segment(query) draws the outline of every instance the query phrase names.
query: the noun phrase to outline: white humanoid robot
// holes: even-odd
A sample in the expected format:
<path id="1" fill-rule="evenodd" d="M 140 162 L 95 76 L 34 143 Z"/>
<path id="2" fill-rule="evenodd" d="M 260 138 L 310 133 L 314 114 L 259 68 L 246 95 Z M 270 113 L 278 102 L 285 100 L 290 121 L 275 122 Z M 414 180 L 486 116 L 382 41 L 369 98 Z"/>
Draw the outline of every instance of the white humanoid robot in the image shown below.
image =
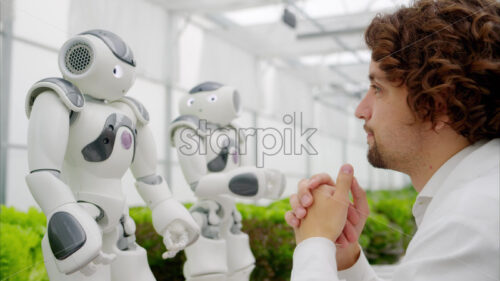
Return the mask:
<path id="1" fill-rule="evenodd" d="M 135 223 L 129 216 L 121 180 L 126 171 L 130 168 L 135 178 L 138 191 L 152 211 L 154 229 L 162 236 L 167 249 L 163 257 L 171 257 L 198 238 L 200 229 L 190 214 L 180 203 L 174 200 L 164 179 L 157 174 L 156 148 L 151 129 L 147 126 L 149 118 L 148 113 L 140 102 L 125 96 L 135 79 L 135 62 L 131 50 L 116 34 L 102 30 L 89 30 L 66 41 L 59 52 L 59 67 L 64 78 L 46 78 L 36 83 L 30 88 L 26 101 L 26 110 L 29 120 L 28 156 L 30 173 L 26 180 L 32 194 L 47 218 L 47 232 L 42 241 L 44 259 L 50 280 L 148 281 L 155 280 L 147 261 L 146 251 L 135 242 Z"/>
<path id="2" fill-rule="evenodd" d="M 263 198 L 276 199 L 280 197 L 285 187 L 285 178 L 281 172 L 269 169 L 261 169 L 249 165 L 245 144 L 245 138 L 234 124 L 233 120 L 239 116 L 240 108 L 239 94 L 234 88 L 213 82 L 205 82 L 192 89 L 190 94 L 180 100 L 180 115 L 170 126 L 171 143 L 176 147 L 180 164 L 186 180 L 199 200 L 189 211 L 201 228 L 201 235 L 195 243 L 185 249 L 187 260 L 184 266 L 184 275 L 188 281 L 248 281 L 254 266 L 255 260 L 250 248 L 248 235 L 241 231 L 241 216 L 235 206 L 234 197 L 258 199 Z"/>

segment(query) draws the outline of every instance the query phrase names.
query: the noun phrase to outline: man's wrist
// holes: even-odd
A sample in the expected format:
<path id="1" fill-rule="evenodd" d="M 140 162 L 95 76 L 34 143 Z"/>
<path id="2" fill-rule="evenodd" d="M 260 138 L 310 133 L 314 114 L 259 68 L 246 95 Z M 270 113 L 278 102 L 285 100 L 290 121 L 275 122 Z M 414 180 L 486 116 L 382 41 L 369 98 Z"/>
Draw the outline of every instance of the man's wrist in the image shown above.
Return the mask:
<path id="1" fill-rule="evenodd" d="M 347 247 L 343 249 L 337 249 L 336 257 L 337 263 L 337 267 L 338 271 L 345 270 L 351 267 L 356 263 L 360 256 L 361 250 L 361 248 L 358 243 L 352 243 Z"/>
<path id="2" fill-rule="evenodd" d="M 301 242 L 310 238 L 324 238 L 329 240 L 335 243 L 334 241 L 337 239 L 332 239 L 331 235 L 328 235 L 325 231 L 321 231 L 317 230 L 319 231 L 298 232 L 296 232 L 296 242 L 297 246 Z"/>

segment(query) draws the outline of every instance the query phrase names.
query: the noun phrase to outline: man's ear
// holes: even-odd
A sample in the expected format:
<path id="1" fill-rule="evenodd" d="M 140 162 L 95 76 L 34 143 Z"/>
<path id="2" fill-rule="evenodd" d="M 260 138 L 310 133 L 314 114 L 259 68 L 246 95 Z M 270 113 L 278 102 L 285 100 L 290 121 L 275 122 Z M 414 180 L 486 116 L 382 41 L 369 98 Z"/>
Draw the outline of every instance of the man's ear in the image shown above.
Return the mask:
<path id="1" fill-rule="evenodd" d="M 441 114 L 440 116 L 436 118 L 435 123 L 434 129 L 437 133 L 438 132 L 442 130 L 447 127 L 450 121 L 450 117 L 449 116 L 445 114 Z"/>
<path id="2" fill-rule="evenodd" d="M 434 120 L 433 129 L 434 130 L 439 133 L 441 131 L 445 128 L 449 126 L 450 122 L 450 118 L 447 113 L 448 112 L 447 107 L 446 101 L 444 99 L 446 95 L 441 95 L 436 101 L 437 105 L 436 112 L 437 118 Z"/>

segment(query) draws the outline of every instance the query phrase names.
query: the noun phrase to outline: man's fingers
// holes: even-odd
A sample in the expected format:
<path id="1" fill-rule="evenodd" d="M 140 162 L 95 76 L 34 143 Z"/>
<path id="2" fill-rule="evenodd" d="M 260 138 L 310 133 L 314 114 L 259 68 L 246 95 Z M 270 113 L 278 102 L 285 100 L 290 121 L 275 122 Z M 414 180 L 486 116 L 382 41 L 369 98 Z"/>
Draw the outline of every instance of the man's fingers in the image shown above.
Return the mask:
<path id="1" fill-rule="evenodd" d="M 360 187 L 358 182 L 356 178 L 354 177 L 352 184 L 351 190 L 353 197 L 354 205 L 360 216 L 366 219 L 368 217 L 369 213 L 369 208 L 366 195 L 366 192 Z"/>
<path id="2" fill-rule="evenodd" d="M 288 224 L 293 228 L 295 228 L 299 227 L 300 223 L 299 219 L 297 219 L 295 215 L 292 211 L 288 211 L 285 215 L 285 219 Z"/>
<path id="3" fill-rule="evenodd" d="M 306 213 L 306 209 L 302 207 L 302 206 L 299 202 L 298 197 L 296 194 L 292 194 L 290 197 L 290 204 L 293 211 L 298 219 L 305 217 Z"/>
<path id="4" fill-rule="evenodd" d="M 343 248 L 347 247 L 349 242 L 348 241 L 345 236 L 344 233 L 341 233 L 341 234 L 337 240 L 335 241 L 335 245 L 341 248 Z"/>
<path id="5" fill-rule="evenodd" d="M 297 193 L 300 204 L 304 207 L 308 207 L 312 205 L 313 199 L 311 192 L 311 191 L 308 187 L 309 179 L 302 179 L 298 184 L 298 193 Z"/>
<path id="6" fill-rule="evenodd" d="M 356 231 L 355 227 L 348 221 L 347 221 L 344 227 L 343 232 L 344 233 L 347 240 L 350 243 L 356 242 L 358 239 L 358 234 Z"/>
<path id="7" fill-rule="evenodd" d="M 316 174 L 310 177 L 308 184 L 308 188 L 311 189 L 313 189 L 323 184 L 334 186 L 335 184 L 333 180 L 329 174 L 325 173 L 318 173 L 320 174 Z"/>
<path id="8" fill-rule="evenodd" d="M 327 197 L 332 197 L 335 192 L 335 188 L 331 186 L 324 184 L 320 186 L 313 191 L 312 191 L 314 198 L 316 195 L 314 194 L 319 193 L 324 195 Z"/>
<path id="9" fill-rule="evenodd" d="M 308 184 L 309 180 L 309 179 L 304 178 L 302 179 L 298 182 L 298 190 L 300 190 L 302 188 L 306 188 Z"/>
<path id="10" fill-rule="evenodd" d="M 312 176 L 308 179 L 302 179 L 298 184 L 298 191 L 297 195 L 298 197 L 298 201 L 302 207 L 306 208 L 312 205 L 313 200 L 312 191 L 318 187 L 324 184 L 332 186 L 335 186 L 335 183 L 331 176 L 326 173 L 320 173 Z"/>
<path id="11" fill-rule="evenodd" d="M 360 221 L 360 216 L 358 212 L 354 206 L 355 205 L 350 204 L 348 210 L 348 212 L 347 217 L 348 221 L 354 225 L 358 224 Z"/>
<path id="12" fill-rule="evenodd" d="M 351 185 L 353 181 L 353 167 L 349 164 L 344 164 L 340 169 L 337 179 L 336 190 L 333 196 L 333 199 L 346 204 L 346 207 L 348 207 L 349 201 L 349 192 L 351 188 Z"/>

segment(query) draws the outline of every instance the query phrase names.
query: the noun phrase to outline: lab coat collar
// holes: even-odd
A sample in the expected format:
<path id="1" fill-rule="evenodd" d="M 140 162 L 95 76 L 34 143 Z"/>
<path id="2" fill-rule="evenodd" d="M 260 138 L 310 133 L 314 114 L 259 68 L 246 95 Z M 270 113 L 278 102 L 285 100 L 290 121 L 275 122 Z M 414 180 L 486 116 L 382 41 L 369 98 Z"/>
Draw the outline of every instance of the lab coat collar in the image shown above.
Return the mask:
<path id="1" fill-rule="evenodd" d="M 433 198 L 443 186 L 454 170 L 463 166 L 464 160 L 470 165 L 476 161 L 470 161 L 466 158 L 470 155 L 481 147 L 489 147 L 493 146 L 500 141 L 500 139 L 495 139 L 488 142 L 484 141 L 481 141 L 467 147 L 458 152 L 444 163 L 433 175 L 418 195 L 412 209 L 412 211 L 418 228 L 428 207 Z M 481 166 L 481 164 L 476 162 L 477 165 Z"/>

